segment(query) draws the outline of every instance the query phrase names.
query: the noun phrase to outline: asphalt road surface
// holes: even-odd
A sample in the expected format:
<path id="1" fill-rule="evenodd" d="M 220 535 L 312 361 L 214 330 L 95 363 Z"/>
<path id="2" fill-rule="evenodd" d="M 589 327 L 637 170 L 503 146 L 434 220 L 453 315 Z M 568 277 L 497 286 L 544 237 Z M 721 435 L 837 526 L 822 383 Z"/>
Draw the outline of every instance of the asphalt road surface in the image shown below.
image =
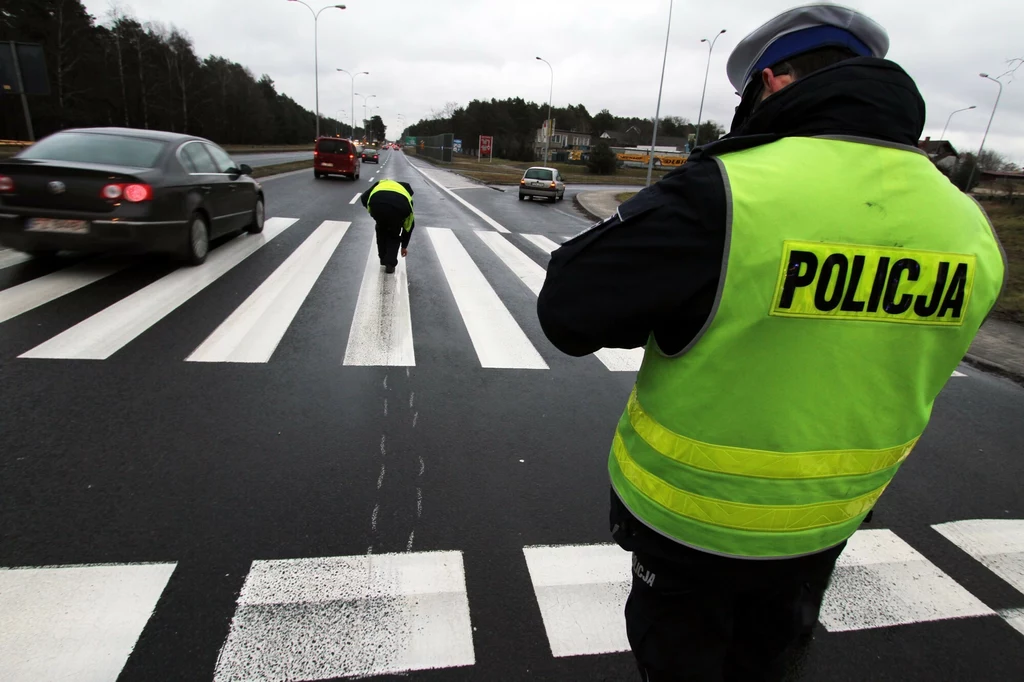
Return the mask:
<path id="1" fill-rule="evenodd" d="M 0 420 L 0 680 L 316 680 L 349 677 L 425 681 L 636 680 L 620 615 L 629 580 L 629 556 L 607 544 L 607 449 L 634 376 L 637 354 L 617 351 L 579 359 L 562 356 L 543 337 L 533 307 L 549 250 L 590 223 L 565 202 L 519 202 L 514 194 L 475 186 L 392 152 L 362 170 L 362 180 L 315 180 L 308 170 L 265 181 L 269 219 L 264 233 L 220 243 L 201 268 L 180 268 L 160 258 L 0 262 Z M 1019 680 L 1024 666 L 1024 389 L 963 366 L 938 400 L 931 426 L 865 527 L 845 551 L 814 639 L 793 661 L 791 681 Z M 384 277 L 374 257 L 372 223 L 355 196 L 381 176 L 409 181 L 416 191 L 417 229 L 396 277 Z"/>
<path id="2" fill-rule="evenodd" d="M 274 152 L 252 153 L 241 153 L 231 154 L 232 159 L 240 163 L 245 163 L 254 168 L 264 166 L 288 163 L 305 160 L 311 160 L 313 157 L 313 151 L 298 151 L 296 152 Z"/>

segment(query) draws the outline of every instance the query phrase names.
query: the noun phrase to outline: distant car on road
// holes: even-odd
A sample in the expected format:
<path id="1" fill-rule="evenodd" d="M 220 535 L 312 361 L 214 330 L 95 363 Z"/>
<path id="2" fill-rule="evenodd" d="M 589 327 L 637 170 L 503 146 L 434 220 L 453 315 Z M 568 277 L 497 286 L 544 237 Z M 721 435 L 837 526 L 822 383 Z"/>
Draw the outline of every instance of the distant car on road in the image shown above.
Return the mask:
<path id="1" fill-rule="evenodd" d="M 354 180 L 359 179 L 361 166 L 360 150 L 351 140 L 331 137 L 319 137 L 316 142 L 314 153 L 314 177 L 318 179 L 325 176 L 334 175 L 342 175 Z"/>
<path id="2" fill-rule="evenodd" d="M 371 161 L 379 164 L 379 150 L 367 147 L 362 150 L 362 161 Z"/>
<path id="3" fill-rule="evenodd" d="M 564 200 L 565 184 L 557 169 L 545 167 L 531 167 L 525 171 L 520 183 L 519 200 L 523 200 L 527 197 L 539 196 L 547 198 L 553 203 L 557 200 Z"/>
<path id="4" fill-rule="evenodd" d="M 49 136 L 4 162 L 0 160 L 0 245 L 43 256 L 60 250 L 91 251 L 121 248 L 174 254 L 193 265 L 205 261 L 211 239 L 244 229 L 253 234 L 263 231 L 265 212 L 264 194 L 261 185 L 249 176 L 251 167 L 235 163 L 223 149 L 206 139 L 181 134 L 125 128 L 72 129 Z"/>

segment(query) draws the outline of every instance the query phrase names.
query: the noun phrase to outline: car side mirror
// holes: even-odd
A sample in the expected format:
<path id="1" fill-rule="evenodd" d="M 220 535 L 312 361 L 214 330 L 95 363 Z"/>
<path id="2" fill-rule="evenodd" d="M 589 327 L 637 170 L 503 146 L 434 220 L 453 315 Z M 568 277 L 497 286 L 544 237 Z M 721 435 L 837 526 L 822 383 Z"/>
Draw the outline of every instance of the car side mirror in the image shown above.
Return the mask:
<path id="1" fill-rule="evenodd" d="M 239 173 L 242 175 L 252 175 L 253 169 L 247 164 L 241 164 L 238 168 Z"/>

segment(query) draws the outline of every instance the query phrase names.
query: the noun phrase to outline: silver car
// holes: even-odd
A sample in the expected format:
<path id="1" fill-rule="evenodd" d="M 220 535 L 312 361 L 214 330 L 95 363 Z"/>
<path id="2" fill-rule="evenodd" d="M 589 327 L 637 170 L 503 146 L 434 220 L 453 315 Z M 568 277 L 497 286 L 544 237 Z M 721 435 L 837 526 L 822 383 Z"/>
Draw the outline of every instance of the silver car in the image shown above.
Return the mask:
<path id="1" fill-rule="evenodd" d="M 519 200 L 523 200 L 527 197 L 532 197 L 536 196 L 548 198 L 551 202 L 564 199 L 565 185 L 557 169 L 545 167 L 531 167 L 525 171 L 520 183 Z"/>

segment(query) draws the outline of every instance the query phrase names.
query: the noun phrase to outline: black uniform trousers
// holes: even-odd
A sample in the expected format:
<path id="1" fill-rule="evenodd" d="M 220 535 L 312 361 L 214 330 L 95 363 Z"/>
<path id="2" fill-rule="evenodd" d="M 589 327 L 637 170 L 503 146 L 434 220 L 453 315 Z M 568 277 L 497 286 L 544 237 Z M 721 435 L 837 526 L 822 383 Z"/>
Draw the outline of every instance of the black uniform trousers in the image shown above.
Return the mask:
<path id="1" fill-rule="evenodd" d="M 812 629 L 835 564 L 846 543 L 809 556 L 774 560 L 745 560 L 715 555 L 682 546 L 646 527 L 628 512 L 612 491 L 612 534 L 620 546 L 633 553 L 633 584 L 625 609 L 627 635 L 644 682 L 765 682 L 779 680 L 785 672 L 786 653 Z"/>
<path id="2" fill-rule="evenodd" d="M 376 223 L 376 237 L 378 253 L 382 265 L 389 266 L 396 266 L 398 262 L 398 255 L 405 236 L 404 224 L 409 215 L 408 211 L 402 211 L 389 205 L 375 206 L 372 207 L 372 216 Z"/>

